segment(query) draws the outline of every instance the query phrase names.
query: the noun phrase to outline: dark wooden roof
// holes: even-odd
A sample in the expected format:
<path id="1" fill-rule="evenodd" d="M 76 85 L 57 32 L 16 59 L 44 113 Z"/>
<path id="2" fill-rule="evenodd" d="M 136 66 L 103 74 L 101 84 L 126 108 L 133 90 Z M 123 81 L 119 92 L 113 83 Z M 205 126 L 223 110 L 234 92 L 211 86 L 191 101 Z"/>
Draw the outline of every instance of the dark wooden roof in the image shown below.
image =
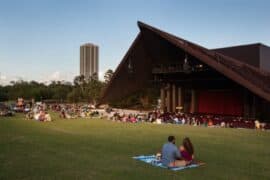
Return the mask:
<path id="1" fill-rule="evenodd" d="M 253 44 L 248 44 L 235 46 L 219 48 L 217 49 L 211 49 L 213 50 L 224 55 L 234 58 L 248 64 L 252 65 L 261 69 L 264 69 L 269 71 L 270 63 L 270 59 L 269 54 L 266 58 L 268 59 L 264 59 L 264 54 L 270 52 L 270 47 L 260 43 L 257 43 Z"/>
<path id="2" fill-rule="evenodd" d="M 117 91 L 124 89 L 135 82 L 132 81 L 121 84 L 117 83 L 118 88 L 114 87 L 118 81 L 122 78 L 124 71 L 122 70 L 124 66 L 128 61 L 129 54 L 136 54 L 136 52 L 133 52 L 137 45 L 138 47 L 138 41 L 143 42 L 143 36 L 150 32 L 158 36 L 164 40 L 172 44 L 178 48 L 190 54 L 222 74 L 233 81 L 239 84 L 248 89 L 255 94 L 269 101 L 270 101 L 270 73 L 238 60 L 220 53 L 216 51 L 212 50 L 206 48 L 173 35 L 153 27 L 141 22 L 137 22 L 140 29 L 140 33 L 117 68 L 113 76 L 111 81 L 106 88 L 103 94 L 102 102 L 123 96 L 128 94 L 128 90 L 121 93 L 117 96 L 114 96 Z M 142 87 L 144 83 L 143 77 L 139 80 L 143 82 L 135 88 L 133 86 L 132 90 Z M 141 50 L 142 57 L 147 60 L 147 54 Z M 138 62 L 136 63 L 146 64 L 151 62 Z M 145 68 L 144 71 L 150 70 L 149 68 Z"/>

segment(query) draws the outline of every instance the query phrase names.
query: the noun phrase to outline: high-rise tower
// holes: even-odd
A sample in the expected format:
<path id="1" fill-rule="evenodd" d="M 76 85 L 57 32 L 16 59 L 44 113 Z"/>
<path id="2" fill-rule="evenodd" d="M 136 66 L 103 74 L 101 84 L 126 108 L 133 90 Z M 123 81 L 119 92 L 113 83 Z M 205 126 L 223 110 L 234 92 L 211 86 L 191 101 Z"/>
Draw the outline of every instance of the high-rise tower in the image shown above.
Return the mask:
<path id="1" fill-rule="evenodd" d="M 98 68 L 99 54 L 99 50 L 98 46 L 95 45 L 90 43 L 83 44 L 85 45 L 80 46 L 80 75 L 84 75 L 86 79 L 90 78 L 91 77 L 95 74 L 98 79 Z"/>

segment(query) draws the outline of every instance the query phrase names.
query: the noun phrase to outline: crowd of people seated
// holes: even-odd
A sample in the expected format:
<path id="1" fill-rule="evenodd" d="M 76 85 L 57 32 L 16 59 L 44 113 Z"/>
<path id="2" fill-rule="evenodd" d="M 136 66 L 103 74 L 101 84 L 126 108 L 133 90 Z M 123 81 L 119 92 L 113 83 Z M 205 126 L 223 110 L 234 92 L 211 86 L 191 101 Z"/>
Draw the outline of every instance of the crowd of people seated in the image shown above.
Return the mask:
<path id="1" fill-rule="evenodd" d="M 147 113 L 126 113 L 123 111 L 113 111 L 107 114 L 107 119 L 118 122 L 129 122 L 133 123 L 140 122 L 148 122 L 156 124 L 165 124 L 167 123 L 183 125 L 201 126 L 210 127 L 235 128 L 266 129 L 270 129 L 270 123 L 265 123 L 259 122 L 259 120 L 253 119 L 246 119 L 242 117 L 236 116 L 213 115 L 207 114 L 202 114 L 180 113 L 162 113 L 159 111 L 154 111 Z"/>
<path id="2" fill-rule="evenodd" d="M 84 105 L 76 104 L 52 104 L 51 106 L 50 104 L 50 109 L 55 112 L 59 113 L 59 116 L 62 118 L 66 119 L 81 118 L 87 118 L 100 117 L 101 113 L 95 109 L 93 108 L 96 108 L 92 105 L 88 104 Z"/>
<path id="3" fill-rule="evenodd" d="M 129 113 L 129 114 L 122 112 L 111 112 L 110 114 L 109 112 L 108 119 L 109 119 L 116 122 L 128 122 L 133 123 L 142 122 L 146 122 L 147 120 L 147 116 L 146 116 L 142 114 L 135 114 Z"/>
<path id="4" fill-rule="evenodd" d="M 157 110 L 150 112 L 141 112 L 135 111 L 131 112 L 127 112 L 123 110 L 97 110 L 93 105 L 89 104 L 51 104 L 47 106 L 45 103 L 39 103 L 34 105 L 31 109 L 26 115 L 27 119 L 33 119 L 45 122 L 53 120 L 47 110 L 50 110 L 59 113 L 60 117 L 65 119 L 78 118 L 103 118 L 103 117 L 116 122 L 127 122 L 131 123 L 146 122 L 157 124 L 165 124 L 169 123 L 171 124 L 186 125 L 199 126 L 212 127 L 235 128 L 266 129 L 270 129 L 270 123 L 263 123 L 258 120 L 254 119 L 246 119 L 242 117 L 236 116 L 213 115 L 209 114 L 202 114 L 180 113 L 182 112 L 174 113 L 162 113 Z"/>
<path id="5" fill-rule="evenodd" d="M 32 119 L 43 122 L 51 122 L 52 120 L 51 115 L 48 113 L 46 104 L 44 103 L 38 103 L 36 104 L 31 108 L 30 109 L 26 114 L 26 118 L 28 119 Z"/>

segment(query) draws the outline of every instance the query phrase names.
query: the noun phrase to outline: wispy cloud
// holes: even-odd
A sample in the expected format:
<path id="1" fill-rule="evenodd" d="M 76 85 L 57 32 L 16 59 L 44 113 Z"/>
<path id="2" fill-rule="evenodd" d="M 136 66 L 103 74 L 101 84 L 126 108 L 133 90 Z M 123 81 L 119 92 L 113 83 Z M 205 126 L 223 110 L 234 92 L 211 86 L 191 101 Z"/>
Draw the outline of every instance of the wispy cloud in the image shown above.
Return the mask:
<path id="1" fill-rule="evenodd" d="M 41 77 L 39 81 L 40 82 L 50 83 L 52 81 L 67 81 L 72 82 L 75 76 L 76 76 L 75 73 L 71 72 L 62 72 L 58 70 L 55 71 L 47 74 L 46 74 Z"/>
<path id="2" fill-rule="evenodd" d="M 77 75 L 75 72 L 65 72 L 58 70 L 55 71 L 46 73 L 39 76 L 25 77 L 27 76 L 11 76 L 4 74 L 0 74 L 0 85 L 6 85 L 10 84 L 11 81 L 21 81 L 19 80 L 28 81 L 36 81 L 42 83 L 49 84 L 53 81 L 64 81 L 73 82 L 74 77 Z M 98 75 L 99 76 L 99 80 L 104 81 L 104 77 L 105 71 L 101 69 Z"/>
<path id="3" fill-rule="evenodd" d="M 0 75 L 0 80 L 6 80 L 8 78 L 4 75 Z"/>
<path id="4" fill-rule="evenodd" d="M 11 81 L 21 81 L 19 80 L 28 81 L 36 81 L 42 83 L 48 84 L 52 82 L 53 81 L 67 81 L 72 82 L 75 76 L 76 76 L 75 73 L 71 72 L 67 72 L 56 71 L 48 73 L 47 73 L 40 76 L 26 77 L 27 76 L 20 77 L 22 76 L 11 76 L 3 74 L 0 74 L 0 85 L 9 85 Z"/>
<path id="5" fill-rule="evenodd" d="M 8 84 L 7 81 L 7 77 L 4 75 L 0 74 L 0 85 L 7 85 Z"/>
<path id="6" fill-rule="evenodd" d="M 105 71 L 101 70 L 102 71 L 99 71 L 98 77 L 99 75 L 99 80 L 104 81 L 104 77 Z"/>

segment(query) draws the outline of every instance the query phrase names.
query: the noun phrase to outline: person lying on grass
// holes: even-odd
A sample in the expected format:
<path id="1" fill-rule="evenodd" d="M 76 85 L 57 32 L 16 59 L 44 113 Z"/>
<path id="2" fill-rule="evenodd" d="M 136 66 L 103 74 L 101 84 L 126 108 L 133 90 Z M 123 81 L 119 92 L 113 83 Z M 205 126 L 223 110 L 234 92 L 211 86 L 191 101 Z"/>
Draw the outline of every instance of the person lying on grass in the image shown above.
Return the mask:
<path id="1" fill-rule="evenodd" d="M 161 155 L 161 161 L 164 166 L 171 167 L 179 167 L 188 165 L 190 162 L 183 159 L 181 154 L 179 150 L 175 144 L 175 137 L 173 136 L 169 136 L 168 138 L 168 142 L 163 145 Z"/>

